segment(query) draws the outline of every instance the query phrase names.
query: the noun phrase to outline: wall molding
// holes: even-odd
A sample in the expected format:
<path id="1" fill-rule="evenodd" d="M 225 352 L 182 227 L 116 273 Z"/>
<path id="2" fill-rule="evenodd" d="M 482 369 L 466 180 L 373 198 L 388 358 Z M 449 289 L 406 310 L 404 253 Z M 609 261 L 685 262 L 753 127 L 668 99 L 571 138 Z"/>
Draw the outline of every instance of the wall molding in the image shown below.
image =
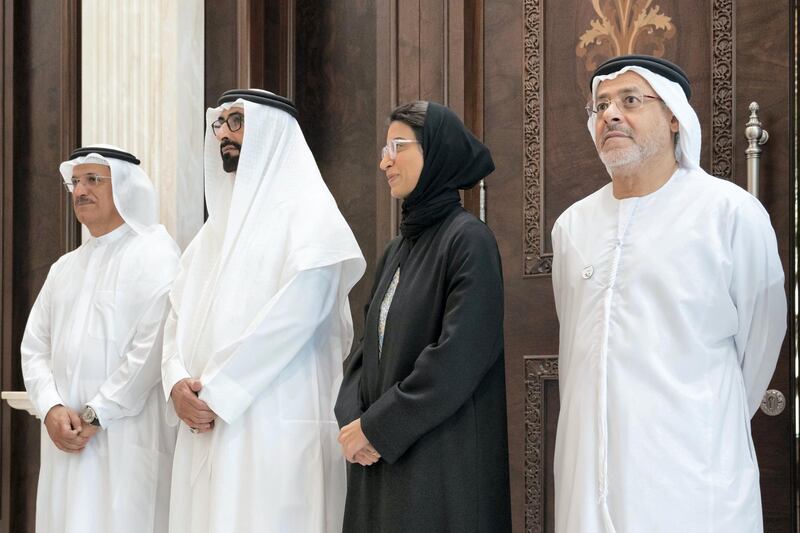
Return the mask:
<path id="1" fill-rule="evenodd" d="M 546 380 L 558 380 L 558 355 L 547 355 L 541 356 L 530 355 L 524 356 L 525 400 L 524 422 L 525 428 L 525 533 L 543 533 L 544 529 L 545 457 L 545 417 L 546 409 L 544 392 Z"/>
<path id="2" fill-rule="evenodd" d="M 544 176 L 542 160 L 543 140 L 542 85 L 542 72 L 544 67 L 543 44 L 543 4 L 541 0 L 524 0 L 524 37 L 523 48 L 524 56 L 523 89 L 524 118 L 523 123 L 523 240 L 523 277 L 531 277 L 551 274 L 552 268 L 552 254 L 545 253 L 543 249 L 544 237 Z"/>
<path id="3" fill-rule="evenodd" d="M 735 40 L 735 9 L 733 0 L 713 0 L 712 9 L 712 60 L 711 143 L 711 175 L 729 180 L 733 179 L 735 166 L 733 134 L 735 130 L 735 83 L 734 78 L 735 66 L 734 62 Z"/>

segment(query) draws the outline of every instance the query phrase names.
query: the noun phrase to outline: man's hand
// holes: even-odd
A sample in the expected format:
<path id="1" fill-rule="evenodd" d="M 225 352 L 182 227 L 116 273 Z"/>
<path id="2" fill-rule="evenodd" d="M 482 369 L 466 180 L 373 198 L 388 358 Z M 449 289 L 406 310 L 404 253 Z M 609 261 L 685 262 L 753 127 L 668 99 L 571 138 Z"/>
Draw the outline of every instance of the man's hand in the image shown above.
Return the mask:
<path id="1" fill-rule="evenodd" d="M 81 426 L 79 431 L 79 435 L 87 439 L 91 439 L 101 428 L 97 426 L 87 423 L 81 420 Z"/>
<path id="2" fill-rule="evenodd" d="M 342 448 L 343 455 L 350 463 L 358 463 L 365 467 L 375 463 L 381 456 L 370 443 L 364 434 L 361 428 L 360 418 L 341 428 L 338 440 Z"/>
<path id="3" fill-rule="evenodd" d="M 204 433 L 212 430 L 214 426 L 214 422 L 216 415 L 208 406 L 205 402 L 199 399 L 197 395 L 202 388 L 202 384 L 199 380 L 190 378 L 185 378 L 176 383 L 173 388 L 170 395 L 172 399 L 176 413 L 181 420 L 197 433 Z"/>
<path id="4" fill-rule="evenodd" d="M 68 453 L 79 453 L 86 445 L 89 441 L 89 438 L 80 434 L 82 421 L 76 412 L 62 405 L 56 405 L 49 410 L 45 417 L 44 423 L 52 441 L 57 448 Z"/>

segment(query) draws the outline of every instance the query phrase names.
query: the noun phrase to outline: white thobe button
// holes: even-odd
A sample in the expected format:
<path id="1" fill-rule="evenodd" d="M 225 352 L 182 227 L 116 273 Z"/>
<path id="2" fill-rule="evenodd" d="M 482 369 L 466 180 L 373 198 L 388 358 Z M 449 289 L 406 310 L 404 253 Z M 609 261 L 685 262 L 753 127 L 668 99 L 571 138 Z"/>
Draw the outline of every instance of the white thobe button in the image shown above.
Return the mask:
<path id="1" fill-rule="evenodd" d="M 582 274 L 583 279 L 588 279 L 592 277 L 593 273 L 593 266 L 589 265 L 583 269 Z"/>

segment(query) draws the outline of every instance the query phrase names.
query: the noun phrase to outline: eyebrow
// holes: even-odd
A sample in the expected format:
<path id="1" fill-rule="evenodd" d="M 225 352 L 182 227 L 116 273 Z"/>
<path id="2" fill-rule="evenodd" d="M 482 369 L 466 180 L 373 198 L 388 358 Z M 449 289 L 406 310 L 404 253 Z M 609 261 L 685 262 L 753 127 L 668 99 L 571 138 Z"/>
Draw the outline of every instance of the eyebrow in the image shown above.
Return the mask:
<path id="1" fill-rule="evenodd" d="M 647 91 L 637 86 L 627 86 L 629 87 L 624 87 L 618 91 L 617 91 L 616 95 L 625 94 L 629 94 L 635 92 L 640 92 L 644 94 Z M 605 92 L 597 94 L 596 98 L 608 98 L 609 94 L 608 92 Z"/>
<path id="2" fill-rule="evenodd" d="M 80 179 L 84 177 L 88 177 L 95 176 L 105 177 L 105 174 L 98 172 L 93 172 L 95 171 L 74 175 L 72 175 L 71 179 Z"/>
<path id="3" fill-rule="evenodd" d="M 225 116 L 221 113 L 215 121 L 224 120 L 228 117 L 233 115 L 237 115 L 244 116 L 243 110 L 237 110 L 232 110 Z"/>
<path id="4" fill-rule="evenodd" d="M 244 108 L 238 107 L 233 107 L 227 110 L 222 110 L 218 116 L 218 119 L 222 118 L 225 113 L 227 112 L 227 116 L 229 116 L 235 114 L 239 114 L 243 116 L 244 112 Z"/>
<path id="5" fill-rule="evenodd" d="M 102 171 L 88 171 L 76 173 L 73 173 L 72 178 L 79 178 L 83 176 L 103 176 L 106 171 L 100 170 Z M 110 169 L 108 172 L 110 173 Z"/>

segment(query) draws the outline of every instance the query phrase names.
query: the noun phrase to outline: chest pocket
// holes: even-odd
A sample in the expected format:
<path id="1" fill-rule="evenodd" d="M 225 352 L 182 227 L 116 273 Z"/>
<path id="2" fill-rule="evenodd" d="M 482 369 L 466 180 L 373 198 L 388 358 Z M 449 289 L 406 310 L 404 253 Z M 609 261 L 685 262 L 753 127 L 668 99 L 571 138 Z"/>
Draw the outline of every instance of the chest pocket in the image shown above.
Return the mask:
<path id="1" fill-rule="evenodd" d="M 118 312 L 115 291 L 107 290 L 100 290 L 95 292 L 94 300 L 89 308 L 89 312 L 87 332 L 89 337 L 108 341 L 116 341 L 116 332 L 115 327 L 117 322 L 120 317 L 117 316 Z"/>

